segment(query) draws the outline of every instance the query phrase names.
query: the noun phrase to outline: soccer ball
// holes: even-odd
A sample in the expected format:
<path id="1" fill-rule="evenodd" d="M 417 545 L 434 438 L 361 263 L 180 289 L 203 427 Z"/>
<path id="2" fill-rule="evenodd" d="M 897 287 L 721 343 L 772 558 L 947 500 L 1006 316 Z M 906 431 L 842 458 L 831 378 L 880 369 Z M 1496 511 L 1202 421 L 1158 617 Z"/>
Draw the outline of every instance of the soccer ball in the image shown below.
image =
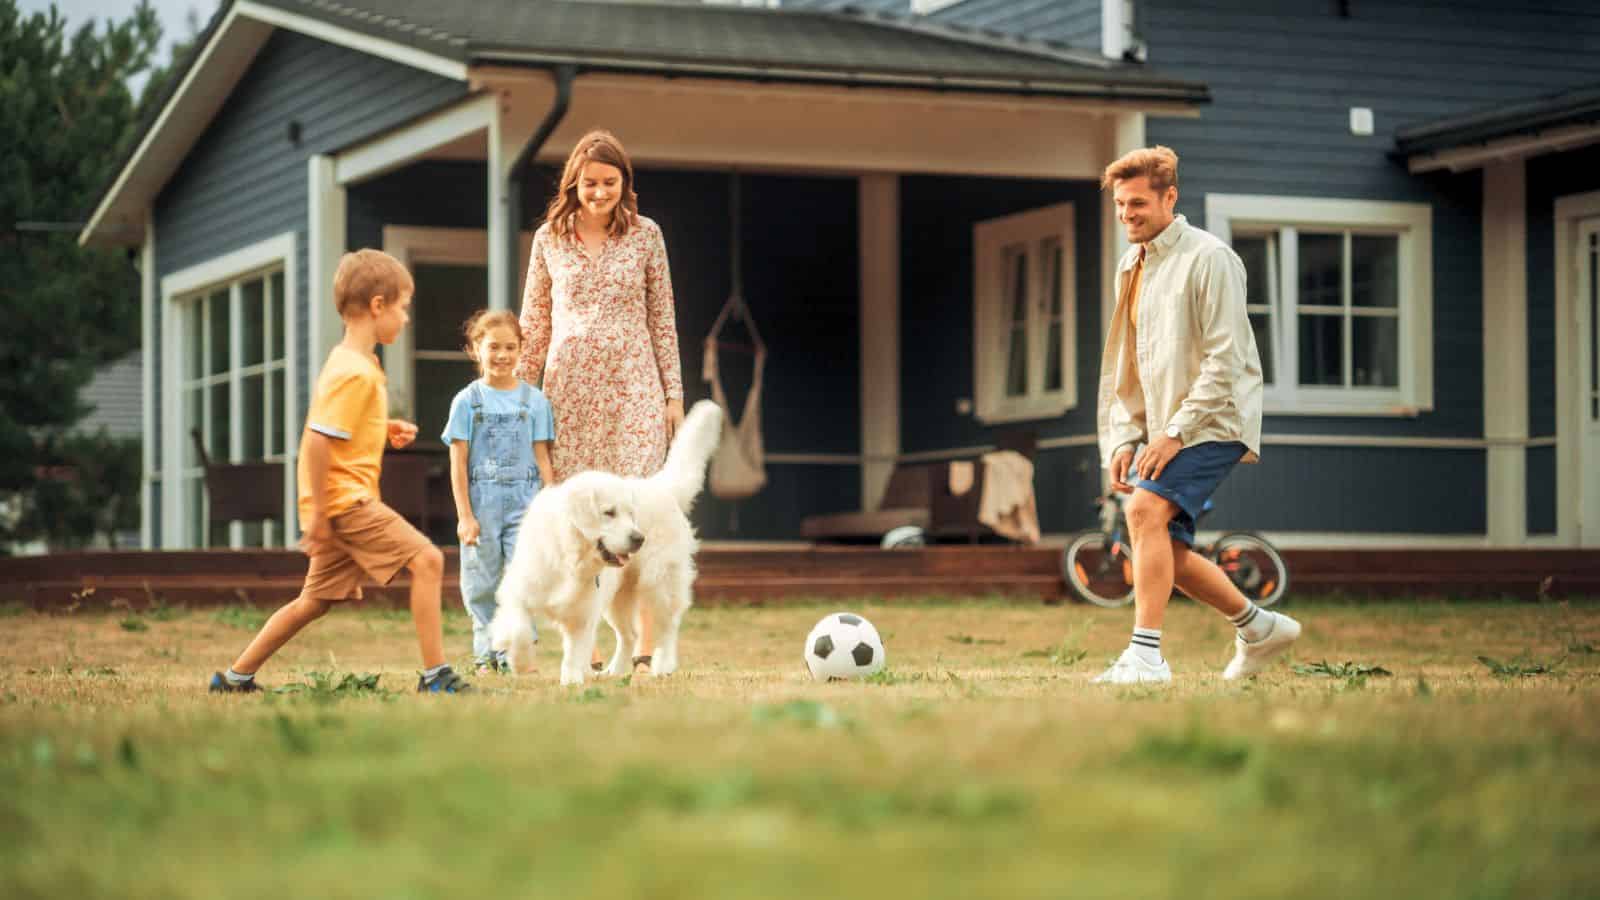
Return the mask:
<path id="1" fill-rule="evenodd" d="M 841 612 L 828 615 L 818 622 L 806 639 L 803 654 L 808 671 L 815 681 L 859 678 L 881 671 L 885 664 L 885 653 L 882 640 L 873 625 L 862 617 L 849 613 Z"/>

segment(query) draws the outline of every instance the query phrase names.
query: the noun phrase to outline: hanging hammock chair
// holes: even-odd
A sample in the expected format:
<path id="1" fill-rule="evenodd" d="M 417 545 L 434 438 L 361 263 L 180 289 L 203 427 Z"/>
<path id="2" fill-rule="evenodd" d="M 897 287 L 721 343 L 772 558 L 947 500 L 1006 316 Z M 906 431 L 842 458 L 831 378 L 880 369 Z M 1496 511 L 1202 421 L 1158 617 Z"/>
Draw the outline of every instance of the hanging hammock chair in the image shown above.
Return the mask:
<path id="1" fill-rule="evenodd" d="M 705 339 L 702 378 L 711 384 L 712 398 L 724 411 L 720 443 L 710 463 L 709 488 L 714 496 L 725 499 L 741 499 L 756 495 L 766 484 L 765 457 L 761 431 L 761 397 L 767 350 L 742 295 L 742 274 L 739 251 L 740 225 L 739 176 L 733 173 L 730 194 L 731 218 L 729 258 L 731 262 L 732 290 Z M 735 422 L 729 409 L 718 366 L 718 350 L 725 348 L 741 349 L 754 354 L 752 379 L 741 417 Z M 750 335 L 751 346 L 722 343 L 718 338 L 724 326 L 734 318 L 741 320 Z"/>

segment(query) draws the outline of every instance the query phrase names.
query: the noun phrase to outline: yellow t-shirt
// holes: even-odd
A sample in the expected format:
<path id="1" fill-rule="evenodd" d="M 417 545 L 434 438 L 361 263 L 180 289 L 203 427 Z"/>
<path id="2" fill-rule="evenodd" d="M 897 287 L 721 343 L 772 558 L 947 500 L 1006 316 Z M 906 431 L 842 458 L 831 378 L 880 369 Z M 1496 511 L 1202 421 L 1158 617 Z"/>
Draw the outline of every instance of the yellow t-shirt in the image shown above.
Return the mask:
<path id="1" fill-rule="evenodd" d="M 305 427 L 330 438 L 330 463 L 327 478 L 327 514 L 331 517 L 346 511 L 365 499 L 379 499 L 379 476 L 387 433 L 387 379 L 381 367 L 369 356 L 340 345 L 334 348 L 318 376 Z M 302 528 L 309 527 L 312 499 L 307 457 L 302 449 L 298 466 L 298 503 Z"/>

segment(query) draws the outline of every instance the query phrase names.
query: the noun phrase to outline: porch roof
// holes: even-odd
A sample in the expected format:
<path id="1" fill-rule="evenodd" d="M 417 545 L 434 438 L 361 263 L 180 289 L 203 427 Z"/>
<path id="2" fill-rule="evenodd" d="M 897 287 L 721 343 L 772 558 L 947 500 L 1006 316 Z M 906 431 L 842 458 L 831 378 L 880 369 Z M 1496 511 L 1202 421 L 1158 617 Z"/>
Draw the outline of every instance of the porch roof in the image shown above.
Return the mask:
<path id="1" fill-rule="evenodd" d="M 1399 130 L 1395 137 L 1396 155 L 1406 158 L 1410 171 L 1423 172 L 1441 169 L 1460 171 L 1478 167 L 1495 160 L 1514 159 L 1600 142 L 1600 83 L 1561 92 L 1489 107 Z"/>
<path id="2" fill-rule="evenodd" d="M 1052 43 L 932 24 L 910 18 L 855 11 L 827 12 L 659 2 L 574 2 L 570 0 L 477 0 L 469 5 L 423 0 L 255 0 L 260 4 L 398 43 L 463 64 L 576 64 L 586 71 L 614 71 L 968 91 L 992 91 L 1072 97 L 1202 103 L 1210 99 L 1204 84 L 1166 78 L 1138 66 Z"/>

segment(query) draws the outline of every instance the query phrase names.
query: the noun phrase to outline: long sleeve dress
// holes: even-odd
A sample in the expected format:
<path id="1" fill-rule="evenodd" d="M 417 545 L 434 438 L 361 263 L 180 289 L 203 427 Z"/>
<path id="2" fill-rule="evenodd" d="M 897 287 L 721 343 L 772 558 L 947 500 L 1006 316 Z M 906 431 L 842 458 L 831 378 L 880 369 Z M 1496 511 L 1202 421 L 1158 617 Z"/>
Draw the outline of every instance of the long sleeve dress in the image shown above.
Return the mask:
<path id="1" fill-rule="evenodd" d="M 593 259 L 576 236 L 557 237 L 546 223 L 539 228 L 533 241 L 520 320 L 524 340 L 517 375 L 542 387 L 554 409 L 556 439 L 552 446 L 552 465 L 557 482 L 583 471 L 600 470 L 632 478 L 654 474 L 664 462 L 668 445 L 665 427 L 665 401 L 683 397 L 673 294 L 664 240 L 658 224 L 643 216 L 623 237 L 609 237 L 598 257 Z"/>

